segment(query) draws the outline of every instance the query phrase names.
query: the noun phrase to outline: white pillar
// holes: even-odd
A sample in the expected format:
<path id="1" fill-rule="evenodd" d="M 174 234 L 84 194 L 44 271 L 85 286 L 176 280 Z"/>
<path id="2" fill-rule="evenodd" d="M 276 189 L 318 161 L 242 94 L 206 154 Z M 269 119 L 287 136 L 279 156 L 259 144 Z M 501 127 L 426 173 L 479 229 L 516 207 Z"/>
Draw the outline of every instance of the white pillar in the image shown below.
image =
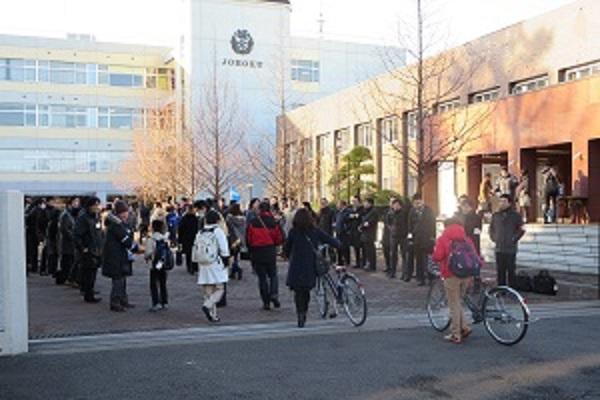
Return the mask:
<path id="1" fill-rule="evenodd" d="M 0 192 L 0 356 L 23 353 L 28 351 L 28 316 L 26 278 L 24 216 L 23 193 L 14 191 Z"/>

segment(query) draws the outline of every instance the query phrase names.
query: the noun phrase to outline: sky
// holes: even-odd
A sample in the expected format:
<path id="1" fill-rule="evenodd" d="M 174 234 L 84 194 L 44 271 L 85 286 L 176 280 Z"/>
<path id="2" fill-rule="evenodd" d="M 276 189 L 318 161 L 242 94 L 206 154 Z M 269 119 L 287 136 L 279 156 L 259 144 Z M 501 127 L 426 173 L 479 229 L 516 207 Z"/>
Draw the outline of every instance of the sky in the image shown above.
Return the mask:
<path id="1" fill-rule="evenodd" d="M 110 41 L 174 46 L 177 40 L 177 0 L 3 0 L 2 11 L 0 15 L 0 33 L 62 37 L 68 32 L 94 34 L 99 41 Z M 372 43 L 393 44 L 401 22 L 413 19 L 415 0 L 292 0 L 292 34 L 299 36 L 319 36 L 319 15 L 323 12 L 325 38 Z M 457 45 L 512 24 L 557 8 L 575 0 L 424 0 L 425 4 L 433 1 L 437 20 L 443 21 L 450 45 Z"/>

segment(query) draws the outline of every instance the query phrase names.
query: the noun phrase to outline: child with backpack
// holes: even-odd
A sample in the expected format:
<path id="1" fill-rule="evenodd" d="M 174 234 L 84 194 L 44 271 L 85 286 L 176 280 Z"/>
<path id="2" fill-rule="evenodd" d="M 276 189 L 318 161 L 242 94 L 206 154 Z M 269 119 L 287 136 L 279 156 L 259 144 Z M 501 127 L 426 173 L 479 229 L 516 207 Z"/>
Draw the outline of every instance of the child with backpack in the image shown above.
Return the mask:
<path id="1" fill-rule="evenodd" d="M 451 318 L 451 333 L 444 339 L 455 344 L 459 344 L 472 333 L 462 307 L 462 300 L 473 277 L 478 276 L 483 262 L 478 254 L 472 241 L 466 234 L 464 228 L 457 219 L 452 218 L 444 222 L 445 228 L 442 234 L 437 240 L 432 258 L 438 263 L 446 292 Z"/>
<path id="2" fill-rule="evenodd" d="M 151 223 L 152 232 L 151 236 L 146 240 L 145 247 L 145 259 L 150 269 L 150 286 L 152 301 L 152 305 L 149 311 L 155 312 L 168 309 L 167 277 L 168 273 L 167 271 L 172 269 L 174 265 L 174 256 L 169 245 L 169 233 L 163 233 L 165 226 L 164 221 L 157 219 Z"/>
<path id="3" fill-rule="evenodd" d="M 225 289 L 225 285 L 228 281 L 229 276 L 227 266 L 230 253 L 226 234 L 219 224 L 221 220 L 220 214 L 214 210 L 210 210 L 205 216 L 204 222 L 204 226 L 197 234 L 192 252 L 192 259 L 199 267 L 197 283 L 202 286 L 204 294 L 204 301 L 202 310 L 210 322 L 219 322 L 220 320 L 217 314 L 217 305 L 224 295 Z"/>

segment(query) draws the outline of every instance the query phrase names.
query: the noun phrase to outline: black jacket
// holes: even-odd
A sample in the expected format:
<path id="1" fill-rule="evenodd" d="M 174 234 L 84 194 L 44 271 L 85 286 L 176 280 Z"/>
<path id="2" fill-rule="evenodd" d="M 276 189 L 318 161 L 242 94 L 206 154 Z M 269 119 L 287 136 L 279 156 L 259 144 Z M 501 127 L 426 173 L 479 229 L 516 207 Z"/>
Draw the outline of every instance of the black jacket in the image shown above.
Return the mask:
<path id="1" fill-rule="evenodd" d="M 384 239 L 402 240 L 406 239 L 408 232 L 408 212 L 403 208 L 398 211 L 395 211 L 391 209 L 387 212 L 384 218 Z"/>
<path id="2" fill-rule="evenodd" d="M 109 214 L 105 222 L 107 227 L 106 236 L 103 253 L 102 272 L 103 275 L 110 278 L 120 278 L 132 275 L 132 261 L 130 260 L 129 253 L 135 251 L 136 247 L 133 238 L 133 233 L 126 223 L 122 222 L 118 217 L 113 214 Z"/>
<path id="3" fill-rule="evenodd" d="M 336 213 L 335 210 L 328 206 L 321 209 L 318 218 L 318 225 L 321 230 L 329 235 L 333 235 L 333 228 L 335 224 L 335 217 Z"/>
<path id="4" fill-rule="evenodd" d="M 76 220 L 73 238 L 74 240 L 76 252 L 80 257 L 81 267 L 85 269 L 97 268 L 99 267 L 103 249 L 103 237 L 101 221 L 99 215 L 93 214 L 86 210 L 80 214 Z"/>
<path id="5" fill-rule="evenodd" d="M 340 248 L 340 242 L 318 228 L 313 228 L 307 231 L 301 231 L 293 227 L 289 232 L 288 239 L 284 247 L 284 251 L 289 260 L 289 269 L 286 283 L 289 288 L 296 289 L 313 289 L 316 283 L 316 273 L 315 268 L 316 264 L 315 247 L 321 244 L 328 244 L 333 247 Z M 311 243 L 306 237 L 310 238 Z"/>
<path id="6" fill-rule="evenodd" d="M 415 249 L 432 253 L 435 242 L 436 232 L 436 222 L 432 209 L 425 205 L 421 210 L 414 208 L 410 209 L 408 220 L 408 233 L 412 235 L 412 239 L 410 239 Z"/>
<path id="7" fill-rule="evenodd" d="M 58 253 L 59 226 L 59 221 L 61 213 L 59 209 L 53 207 L 48 210 L 48 222 L 46 232 L 46 250 L 48 255 L 57 255 Z"/>
<path id="8" fill-rule="evenodd" d="M 74 255 L 75 253 L 74 233 L 75 223 L 75 218 L 72 213 L 73 211 L 69 209 L 65 209 L 62 213 L 59 220 L 59 251 L 61 255 Z"/>
<path id="9" fill-rule="evenodd" d="M 379 217 L 378 212 L 374 206 L 369 209 L 365 209 L 361 219 L 360 227 L 361 235 L 361 242 L 370 243 L 375 242 L 377 237 L 377 233 Z"/>
<path id="10" fill-rule="evenodd" d="M 518 247 L 518 241 L 521 239 L 525 232 L 523 228 L 523 221 L 521 215 L 512 208 L 499 211 L 493 214 L 490 226 L 490 237 L 493 242 L 495 242 L 495 251 L 498 253 L 503 253 L 516 254 Z"/>
<path id="11" fill-rule="evenodd" d="M 191 249 L 193 246 L 196 235 L 199 229 L 199 224 L 198 217 L 194 214 L 186 213 L 180 221 L 178 228 L 178 239 L 184 251 Z"/>
<path id="12" fill-rule="evenodd" d="M 473 242 L 479 254 L 480 252 L 480 239 L 482 227 L 482 219 L 480 215 L 473 211 L 466 215 L 459 211 L 455 213 L 454 218 L 460 221 L 464 228 L 466 234 Z"/>
<path id="13" fill-rule="evenodd" d="M 351 208 L 348 214 L 347 221 L 347 225 L 351 240 L 354 244 L 359 243 L 361 234 L 359 229 L 361 224 L 363 213 L 364 215 L 364 209 L 361 207 L 356 208 L 358 209 Z"/>

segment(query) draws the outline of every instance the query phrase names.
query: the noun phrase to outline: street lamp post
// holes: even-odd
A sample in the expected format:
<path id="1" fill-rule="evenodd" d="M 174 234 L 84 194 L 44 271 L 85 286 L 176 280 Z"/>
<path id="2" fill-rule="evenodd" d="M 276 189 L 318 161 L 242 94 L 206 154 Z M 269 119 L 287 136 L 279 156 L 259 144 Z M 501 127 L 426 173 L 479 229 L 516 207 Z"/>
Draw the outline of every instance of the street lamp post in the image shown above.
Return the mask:
<path id="1" fill-rule="evenodd" d="M 250 183 L 246 186 L 248 190 L 248 208 L 250 205 L 250 203 L 253 197 L 253 189 L 254 185 L 251 183 Z"/>

